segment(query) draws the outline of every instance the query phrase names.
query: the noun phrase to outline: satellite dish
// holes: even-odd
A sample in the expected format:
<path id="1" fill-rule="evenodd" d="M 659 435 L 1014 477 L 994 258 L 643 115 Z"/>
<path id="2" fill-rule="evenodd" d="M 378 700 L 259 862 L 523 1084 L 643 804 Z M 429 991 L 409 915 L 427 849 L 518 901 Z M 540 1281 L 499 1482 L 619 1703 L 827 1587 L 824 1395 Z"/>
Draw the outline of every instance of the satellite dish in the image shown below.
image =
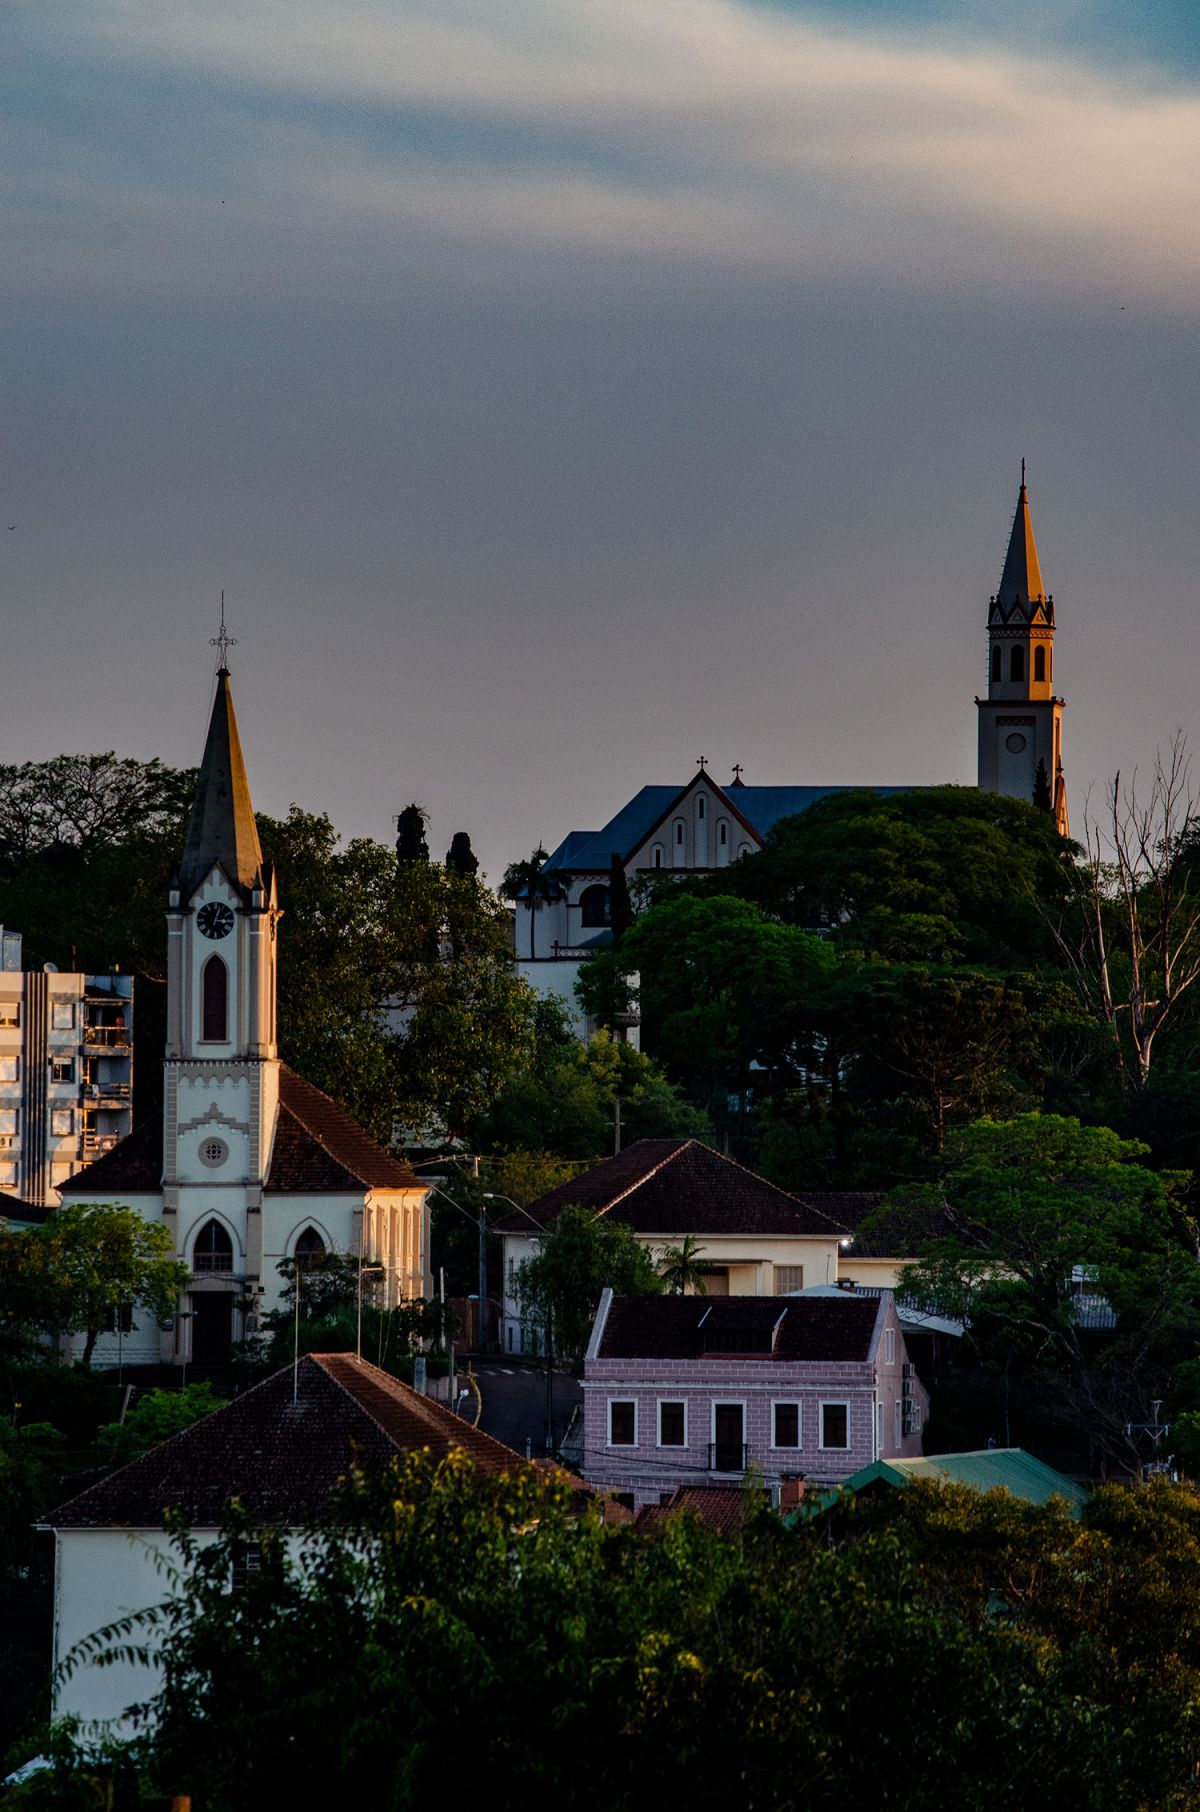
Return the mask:
<path id="1" fill-rule="evenodd" d="M 58 966 L 52 962 L 48 962 L 43 965 L 43 972 L 49 974 L 58 973 Z"/>

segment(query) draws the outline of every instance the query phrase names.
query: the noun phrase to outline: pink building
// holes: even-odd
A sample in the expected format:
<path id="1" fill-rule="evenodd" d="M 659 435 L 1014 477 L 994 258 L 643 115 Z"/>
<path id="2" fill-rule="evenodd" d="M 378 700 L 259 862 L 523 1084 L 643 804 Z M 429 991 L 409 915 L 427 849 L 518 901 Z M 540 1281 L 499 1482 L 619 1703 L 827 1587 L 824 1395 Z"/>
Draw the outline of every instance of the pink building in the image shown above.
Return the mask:
<path id="1" fill-rule="evenodd" d="M 605 1290 L 592 1332 L 584 1372 L 584 1475 L 593 1486 L 625 1496 L 634 1509 L 661 1502 L 680 1486 L 752 1477 L 771 1487 L 800 1475 L 812 1486 L 836 1485 L 875 1460 L 918 1456 L 929 1400 L 908 1359 L 891 1292 L 796 1295 L 781 1298 L 617 1297 Z"/>

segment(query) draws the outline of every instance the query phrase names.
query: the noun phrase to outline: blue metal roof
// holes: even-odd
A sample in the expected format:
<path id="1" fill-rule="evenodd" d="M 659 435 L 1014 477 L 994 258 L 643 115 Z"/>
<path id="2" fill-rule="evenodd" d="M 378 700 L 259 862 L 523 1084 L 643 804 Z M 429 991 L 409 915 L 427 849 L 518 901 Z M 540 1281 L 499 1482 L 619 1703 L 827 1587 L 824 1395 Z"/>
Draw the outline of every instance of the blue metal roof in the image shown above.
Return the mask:
<path id="1" fill-rule="evenodd" d="M 614 851 L 626 861 L 686 791 L 687 787 L 646 785 L 598 832 L 572 831 L 545 863 L 546 869 L 597 872 L 608 871 Z M 900 786 L 759 786 L 743 785 L 721 790 L 762 839 L 782 819 L 802 812 L 830 795 L 862 790 L 880 795 L 899 794 L 913 789 Z"/>

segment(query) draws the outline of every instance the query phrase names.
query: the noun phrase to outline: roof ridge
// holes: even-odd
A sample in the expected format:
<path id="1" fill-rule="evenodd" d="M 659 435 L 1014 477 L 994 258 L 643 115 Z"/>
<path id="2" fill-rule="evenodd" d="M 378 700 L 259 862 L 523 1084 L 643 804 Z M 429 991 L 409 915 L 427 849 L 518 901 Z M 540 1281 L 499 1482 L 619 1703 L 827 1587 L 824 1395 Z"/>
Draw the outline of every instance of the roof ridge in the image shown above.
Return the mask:
<path id="1" fill-rule="evenodd" d="M 703 1146 L 703 1142 L 692 1138 L 687 1143 L 700 1145 L 722 1161 L 737 1169 L 756 1183 L 784 1197 L 788 1202 L 797 1204 L 824 1221 L 832 1228 L 847 1234 L 850 1230 L 800 1194 L 786 1189 L 751 1169 L 726 1152 L 719 1152 L 713 1147 Z"/>
<path id="2" fill-rule="evenodd" d="M 395 1438 L 366 1404 L 350 1390 L 345 1382 L 323 1362 L 330 1359 L 345 1362 L 357 1371 L 357 1367 L 368 1367 L 370 1372 L 364 1375 L 364 1383 L 386 1395 L 392 1387 L 399 1392 L 399 1401 L 425 1425 L 441 1433 L 445 1431 L 438 1417 L 429 1413 L 433 1400 L 376 1367 L 359 1355 L 344 1352 L 307 1355 L 319 1366 L 323 1374 L 345 1394 L 376 1426 L 392 1446 L 398 1446 Z M 522 1464 L 520 1454 L 473 1424 L 462 1423 L 463 1430 Z M 466 1442 L 461 1442 L 465 1451 L 472 1451 Z M 378 1372 L 378 1378 L 369 1374 Z"/>
<path id="3" fill-rule="evenodd" d="M 405 1162 L 387 1149 L 349 1113 L 345 1106 L 282 1060 L 280 1066 L 281 1075 L 311 1091 L 322 1099 L 357 1137 L 365 1141 L 377 1154 L 404 1169 L 408 1168 Z M 379 1187 L 350 1166 L 303 1112 L 290 1102 L 285 1102 L 281 1091 L 279 1104 L 281 1109 L 286 1109 L 329 1158 L 349 1177 L 370 1189 Z"/>
<path id="4" fill-rule="evenodd" d="M 597 1211 L 597 1218 L 603 1217 L 638 1189 L 642 1187 L 681 1155 L 688 1146 L 702 1143 L 690 1136 L 678 1142 L 675 1150 L 668 1153 L 661 1161 L 645 1172 Z M 636 1144 L 644 1141 L 636 1141 L 634 1146 L 627 1149 L 632 1150 L 636 1149 Z M 613 1157 L 618 1157 L 624 1154 L 616 1153 Z"/>

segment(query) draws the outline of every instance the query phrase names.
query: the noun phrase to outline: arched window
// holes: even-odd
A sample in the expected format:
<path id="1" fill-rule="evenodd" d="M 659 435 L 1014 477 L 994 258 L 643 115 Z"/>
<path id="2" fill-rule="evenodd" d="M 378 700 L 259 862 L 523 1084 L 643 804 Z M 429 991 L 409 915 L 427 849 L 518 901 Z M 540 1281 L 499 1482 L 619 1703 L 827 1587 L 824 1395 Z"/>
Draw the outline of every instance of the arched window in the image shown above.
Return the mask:
<path id="1" fill-rule="evenodd" d="M 1010 671 L 1009 676 L 1011 681 L 1023 681 L 1025 677 L 1025 652 L 1023 646 L 1013 646 L 1010 652 Z"/>
<path id="2" fill-rule="evenodd" d="M 309 1226 L 299 1236 L 295 1244 L 294 1257 L 296 1268 L 302 1270 L 312 1269 L 319 1265 L 326 1255 L 325 1242 L 315 1228 Z"/>
<path id="3" fill-rule="evenodd" d="M 728 823 L 723 820 L 719 822 L 718 833 L 718 839 L 720 847 L 725 848 L 728 842 Z"/>
<path id="4" fill-rule="evenodd" d="M 682 848 L 684 841 L 684 825 L 682 820 L 676 821 L 675 828 L 675 842 L 677 847 Z"/>
<path id="5" fill-rule="evenodd" d="M 1002 677 L 1002 651 L 998 644 L 993 646 L 991 657 L 991 680 L 998 683 Z"/>
<path id="6" fill-rule="evenodd" d="M 1040 644 L 1035 648 L 1034 657 L 1034 675 L 1035 681 L 1044 682 L 1046 678 L 1046 650 L 1044 645 Z"/>
<path id="7" fill-rule="evenodd" d="M 200 1230 L 194 1243 L 193 1252 L 193 1270 L 195 1274 L 231 1273 L 233 1269 L 233 1243 L 229 1232 L 215 1219 L 210 1219 Z"/>
<path id="8" fill-rule="evenodd" d="M 610 925 L 610 899 L 608 886 L 597 883 L 586 888 L 580 897 L 581 919 L 582 927 L 588 929 L 601 928 Z"/>
<path id="9" fill-rule="evenodd" d="M 653 867 L 660 870 L 664 864 L 664 852 L 661 845 L 656 844 L 653 849 Z"/>
<path id="10" fill-rule="evenodd" d="M 201 982 L 202 1004 L 202 1040 L 214 1042 L 226 1042 L 228 1038 L 228 972 L 224 962 L 218 955 L 211 955 L 205 963 Z"/>
<path id="11" fill-rule="evenodd" d="M 697 796 L 697 817 L 702 822 L 705 818 L 706 802 L 702 794 Z"/>

